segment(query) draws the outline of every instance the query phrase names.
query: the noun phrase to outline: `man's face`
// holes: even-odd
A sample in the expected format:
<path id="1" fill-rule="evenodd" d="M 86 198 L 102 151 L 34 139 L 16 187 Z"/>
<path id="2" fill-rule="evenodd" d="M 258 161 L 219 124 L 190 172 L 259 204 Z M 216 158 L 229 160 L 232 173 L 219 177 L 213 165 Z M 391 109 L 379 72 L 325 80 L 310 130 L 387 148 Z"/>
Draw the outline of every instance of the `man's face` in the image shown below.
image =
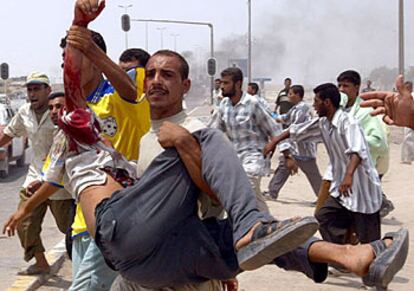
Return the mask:
<path id="1" fill-rule="evenodd" d="M 348 81 L 341 81 L 339 82 L 338 83 L 338 89 L 342 92 L 346 94 L 350 100 L 354 100 L 358 95 L 360 86 L 359 85 L 355 85 L 352 83 Z"/>
<path id="2" fill-rule="evenodd" d="M 27 93 L 28 99 L 31 104 L 31 107 L 34 111 L 41 110 L 47 106 L 48 101 L 48 97 L 51 91 L 51 88 L 45 84 L 31 84 L 27 85 Z"/>
<path id="3" fill-rule="evenodd" d="M 286 88 L 290 88 L 291 84 L 291 80 L 290 79 L 286 79 L 284 82 L 285 89 Z"/>
<path id="4" fill-rule="evenodd" d="M 221 83 L 220 80 L 216 80 L 215 83 L 215 90 L 219 90 L 220 88 Z"/>
<path id="5" fill-rule="evenodd" d="M 64 107 L 65 103 L 65 98 L 63 97 L 57 97 L 48 101 L 49 114 L 52 121 L 56 126 L 58 123 L 58 118 L 60 109 Z"/>
<path id="6" fill-rule="evenodd" d="M 249 85 L 247 89 L 247 93 L 251 95 L 256 95 L 256 93 L 253 87 Z"/>
<path id="7" fill-rule="evenodd" d="M 224 97 L 228 97 L 230 98 L 236 95 L 236 84 L 238 84 L 238 82 L 236 83 L 234 83 L 231 76 L 223 76 L 221 79 L 221 84 L 222 96 Z"/>
<path id="8" fill-rule="evenodd" d="M 181 64 L 177 58 L 172 56 L 156 55 L 151 57 L 146 66 L 145 87 L 146 96 L 152 109 L 159 110 L 165 112 L 165 118 L 179 112 L 182 110 L 182 103 L 183 97 L 189 90 L 192 82 L 188 79 L 183 80 L 180 73 Z"/>
<path id="9" fill-rule="evenodd" d="M 405 86 L 407 90 L 411 93 L 413 92 L 413 86 L 410 84 L 406 84 Z"/>
<path id="10" fill-rule="evenodd" d="M 288 93 L 288 97 L 291 103 L 296 104 L 300 102 L 301 100 L 300 96 L 294 93 L 294 92 L 291 88 Z"/>
<path id="11" fill-rule="evenodd" d="M 367 82 L 367 87 L 371 87 L 372 83 L 369 79 Z"/>
<path id="12" fill-rule="evenodd" d="M 138 60 L 134 60 L 132 61 L 127 61 L 125 62 L 121 61 L 119 62 L 119 66 L 125 71 L 129 71 L 130 69 L 135 68 L 139 66 L 139 62 Z"/>
<path id="13" fill-rule="evenodd" d="M 323 117 L 327 115 L 327 111 L 328 111 L 326 106 L 327 100 L 324 100 L 319 97 L 319 93 L 317 93 L 314 98 L 314 101 L 313 106 L 315 110 L 319 117 Z"/>

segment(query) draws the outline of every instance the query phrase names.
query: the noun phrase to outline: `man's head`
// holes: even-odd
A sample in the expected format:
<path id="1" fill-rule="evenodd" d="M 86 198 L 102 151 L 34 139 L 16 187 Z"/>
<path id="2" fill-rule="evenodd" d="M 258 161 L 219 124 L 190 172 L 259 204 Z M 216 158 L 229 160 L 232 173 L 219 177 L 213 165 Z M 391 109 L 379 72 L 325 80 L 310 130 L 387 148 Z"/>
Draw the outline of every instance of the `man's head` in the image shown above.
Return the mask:
<path id="1" fill-rule="evenodd" d="M 123 70 L 127 71 L 133 68 L 140 67 L 145 67 L 150 57 L 150 55 L 144 50 L 137 48 L 131 48 L 124 51 L 119 58 L 119 65 Z"/>
<path id="2" fill-rule="evenodd" d="M 407 82 L 404 82 L 404 85 L 407 90 L 411 93 L 413 92 L 413 82 L 409 81 L 405 81 Z"/>
<path id="3" fill-rule="evenodd" d="M 191 82 L 189 78 L 189 66 L 186 60 L 181 55 L 176 52 L 168 50 L 160 50 L 151 56 L 146 66 L 145 83 L 145 89 L 146 95 L 151 107 L 151 115 L 152 119 L 160 119 L 174 115 L 182 111 L 182 101 L 184 96 L 189 90 L 191 86 Z"/>
<path id="4" fill-rule="evenodd" d="M 59 110 L 65 106 L 65 96 L 63 92 L 54 92 L 48 96 L 48 102 L 49 114 L 52 121 L 56 126 L 58 123 Z"/>
<path id="5" fill-rule="evenodd" d="M 241 94 L 241 91 L 243 79 L 243 74 L 241 70 L 239 68 L 235 67 L 229 67 L 221 72 L 221 88 L 223 97 L 227 97 L 231 98 L 237 95 Z"/>
<path id="6" fill-rule="evenodd" d="M 257 95 L 259 90 L 259 87 L 257 83 L 253 82 L 252 82 L 248 84 L 247 93 L 251 95 Z"/>
<path id="7" fill-rule="evenodd" d="M 27 89 L 27 93 L 28 99 L 31 104 L 31 108 L 37 113 L 41 113 L 47 110 L 48 101 L 48 97 L 51 91 L 50 82 L 48 77 L 46 74 L 38 72 L 33 72 L 27 77 L 25 85 Z"/>
<path id="8" fill-rule="evenodd" d="M 339 90 L 347 95 L 349 99 L 348 104 L 352 105 L 355 101 L 356 97 L 360 94 L 359 93 L 361 82 L 361 78 L 358 72 L 351 70 L 350 70 L 342 72 L 338 77 L 337 80 Z"/>
<path id="9" fill-rule="evenodd" d="M 314 90 L 315 95 L 314 102 L 313 106 L 319 117 L 323 117 L 333 113 L 339 108 L 340 100 L 340 93 L 338 89 L 334 84 L 330 83 L 326 83 L 318 86 Z"/>
<path id="10" fill-rule="evenodd" d="M 304 90 L 303 86 L 299 85 L 293 85 L 289 90 L 288 95 L 290 102 L 296 105 L 297 104 L 301 101 L 303 100 L 304 94 Z"/>
<path id="11" fill-rule="evenodd" d="M 84 87 L 84 85 L 89 83 L 90 82 L 95 78 L 100 78 L 102 73 L 101 72 L 88 58 L 84 57 L 82 59 L 82 69 L 81 67 L 82 75 L 82 82 L 81 86 Z M 103 37 L 100 33 L 93 31 L 91 31 L 91 37 L 93 41 L 102 51 L 106 53 L 107 49 L 106 44 Z M 64 59 L 65 55 L 65 49 L 67 45 L 67 40 L 66 42 L 67 37 L 65 35 L 65 37 L 61 39 L 60 46 L 63 50 L 62 55 L 62 59 Z M 62 69 L 64 65 L 62 62 Z"/>
<path id="12" fill-rule="evenodd" d="M 291 78 L 285 78 L 284 83 L 285 89 L 289 89 L 291 85 L 292 81 Z"/>
<path id="13" fill-rule="evenodd" d="M 220 88 L 221 83 L 221 79 L 217 78 L 217 80 L 216 78 L 214 82 L 215 90 L 219 90 Z"/>
<path id="14" fill-rule="evenodd" d="M 372 81 L 371 80 L 367 80 L 367 87 L 370 88 L 372 84 Z"/>

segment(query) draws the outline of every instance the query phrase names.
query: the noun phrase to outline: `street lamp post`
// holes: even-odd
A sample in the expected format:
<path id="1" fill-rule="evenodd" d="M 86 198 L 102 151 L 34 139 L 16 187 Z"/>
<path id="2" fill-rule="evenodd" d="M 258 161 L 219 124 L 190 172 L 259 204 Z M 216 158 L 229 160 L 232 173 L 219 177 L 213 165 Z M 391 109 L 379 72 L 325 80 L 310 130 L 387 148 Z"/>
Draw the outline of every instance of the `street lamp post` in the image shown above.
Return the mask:
<path id="1" fill-rule="evenodd" d="M 404 0 L 399 0 L 399 74 L 404 75 L 405 68 L 405 61 L 404 42 Z"/>
<path id="2" fill-rule="evenodd" d="M 167 27 L 157 27 L 156 29 L 160 31 L 160 48 L 162 49 L 164 48 L 163 41 L 163 33 L 166 28 Z"/>
<path id="3" fill-rule="evenodd" d="M 208 26 L 210 30 L 210 57 L 214 59 L 214 28 L 212 24 L 207 22 L 186 21 L 170 20 L 150 19 L 131 19 L 131 21 L 141 22 L 150 23 L 148 22 L 161 23 L 167 23 L 191 25 L 197 25 Z M 211 90 L 210 91 L 210 101 L 212 105 L 213 92 L 214 84 L 214 76 L 211 76 L 210 79 Z"/>
<path id="4" fill-rule="evenodd" d="M 178 38 L 179 34 L 174 34 L 174 33 L 170 35 L 173 37 L 174 43 L 174 51 L 177 51 L 177 36 Z"/>
<path id="5" fill-rule="evenodd" d="M 118 5 L 118 7 L 125 9 L 125 14 L 128 14 L 128 8 L 129 8 L 133 6 L 133 4 L 130 4 L 126 5 Z M 125 31 L 125 46 L 127 50 L 128 48 L 128 33 L 129 32 Z"/>

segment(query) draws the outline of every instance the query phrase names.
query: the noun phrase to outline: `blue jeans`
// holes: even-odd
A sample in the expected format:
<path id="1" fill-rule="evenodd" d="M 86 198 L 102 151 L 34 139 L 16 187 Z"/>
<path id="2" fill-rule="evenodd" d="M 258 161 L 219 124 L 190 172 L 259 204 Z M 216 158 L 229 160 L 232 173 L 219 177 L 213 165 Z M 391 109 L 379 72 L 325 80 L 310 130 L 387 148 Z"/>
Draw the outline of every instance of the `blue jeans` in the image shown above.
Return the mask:
<path id="1" fill-rule="evenodd" d="M 88 235 L 78 237 L 73 240 L 72 253 L 72 269 L 73 275 L 72 284 L 69 290 L 72 291 L 78 290 L 99 291 L 109 290 L 118 273 L 112 270 L 107 266 L 101 253 L 94 241 L 89 235 Z"/>

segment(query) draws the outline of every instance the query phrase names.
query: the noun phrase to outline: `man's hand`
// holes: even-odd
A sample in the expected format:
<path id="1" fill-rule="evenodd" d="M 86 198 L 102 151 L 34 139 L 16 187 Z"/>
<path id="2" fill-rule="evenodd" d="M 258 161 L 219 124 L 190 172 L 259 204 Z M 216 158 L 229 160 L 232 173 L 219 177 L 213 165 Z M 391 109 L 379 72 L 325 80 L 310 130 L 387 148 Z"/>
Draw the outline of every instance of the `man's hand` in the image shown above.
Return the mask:
<path id="1" fill-rule="evenodd" d="M 105 0 L 77 0 L 75 4 L 75 18 L 72 25 L 76 25 L 85 27 L 99 15 L 104 8 L 105 6 Z"/>
<path id="2" fill-rule="evenodd" d="M 69 30 L 67 36 L 67 43 L 73 47 L 79 50 L 86 56 L 89 58 L 93 57 L 94 53 L 94 51 L 98 48 L 94 41 L 93 40 L 91 31 L 84 27 L 80 26 L 72 25 Z"/>
<path id="3" fill-rule="evenodd" d="M 27 214 L 24 210 L 24 207 L 22 207 L 18 210 L 11 216 L 10 217 L 4 225 L 3 230 L 3 234 L 6 234 L 7 232 L 7 236 L 14 236 L 17 225 L 27 216 Z"/>
<path id="4" fill-rule="evenodd" d="M 276 143 L 275 145 L 272 141 L 268 143 L 264 146 L 263 153 L 264 157 L 268 157 L 269 155 L 272 156 L 275 150 L 276 146 Z"/>
<path id="5" fill-rule="evenodd" d="M 298 166 L 296 161 L 293 156 L 289 155 L 284 157 L 285 159 L 285 163 L 286 167 L 291 175 L 293 175 L 298 173 Z"/>
<path id="6" fill-rule="evenodd" d="M 347 173 L 344 178 L 340 186 L 339 185 L 339 190 L 340 194 L 344 196 L 345 197 L 349 197 L 352 192 L 352 183 L 353 179 L 352 175 L 348 175 Z"/>
<path id="7" fill-rule="evenodd" d="M 163 148 L 176 147 L 177 143 L 184 142 L 187 138 L 192 137 L 191 133 L 182 127 L 176 124 L 167 121 L 162 124 L 162 125 L 158 134 L 158 140 L 160 144 Z"/>
<path id="8" fill-rule="evenodd" d="M 362 94 L 361 98 L 365 100 L 361 103 L 361 107 L 373 107 L 375 110 L 370 114 L 374 116 L 384 114 L 383 120 L 386 124 L 414 128 L 414 101 L 410 93 L 404 85 L 404 81 L 403 76 L 399 75 L 396 80 L 396 84 L 397 92 L 370 92 Z"/>
<path id="9" fill-rule="evenodd" d="M 42 182 L 38 180 L 35 180 L 28 185 L 26 189 L 26 196 L 30 197 L 31 196 L 39 189 L 42 184 Z"/>
<path id="10" fill-rule="evenodd" d="M 225 291 L 237 291 L 238 289 L 238 281 L 235 277 L 234 279 L 225 280 L 221 281 Z"/>

